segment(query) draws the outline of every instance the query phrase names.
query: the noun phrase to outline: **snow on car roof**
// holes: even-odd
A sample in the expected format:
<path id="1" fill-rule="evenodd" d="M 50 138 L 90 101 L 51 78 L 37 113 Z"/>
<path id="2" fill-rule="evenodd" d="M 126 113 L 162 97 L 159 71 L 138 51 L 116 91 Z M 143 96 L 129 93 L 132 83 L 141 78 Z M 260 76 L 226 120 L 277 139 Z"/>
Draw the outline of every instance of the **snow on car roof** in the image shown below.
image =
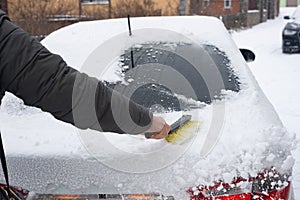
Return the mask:
<path id="1" fill-rule="evenodd" d="M 128 34 L 128 30 L 127 19 L 123 18 L 124 19 L 115 19 L 86 22 L 80 22 L 58 30 L 46 37 L 42 42 L 44 44 L 52 51 L 63 55 L 63 56 L 70 65 L 76 67 L 80 67 L 91 52 L 104 42 L 113 37 L 123 33 Z M 229 44 L 228 40 L 232 41 L 223 24 L 218 18 L 202 16 L 184 16 L 180 17 L 147 17 L 147 23 L 145 23 L 145 18 L 131 18 L 131 24 L 133 35 L 135 35 L 135 30 L 145 29 L 149 28 L 154 29 L 170 30 L 184 35 L 194 40 L 204 43 L 207 41 L 212 44 L 218 44 L 218 46 L 226 48 L 227 52 L 236 51 L 237 47 L 231 41 Z M 155 38 L 155 36 L 150 36 L 156 32 L 150 32 L 152 34 L 145 35 L 145 39 L 149 40 L 149 38 Z M 169 37 L 161 35 L 159 36 L 165 38 L 156 38 L 158 40 L 165 40 Z M 64 47 L 61 46 L 63 42 Z"/>
<path id="2" fill-rule="evenodd" d="M 185 188 L 199 184 L 210 184 L 221 178 L 228 182 L 237 176 L 248 177 L 248 174 L 256 175 L 258 171 L 275 166 L 280 172 L 287 172 L 292 168 L 293 158 L 289 155 L 293 142 L 287 135 L 274 109 L 261 91 L 249 70 L 246 64 L 221 21 L 213 17 L 160 17 L 132 18 L 131 23 L 134 38 L 138 30 L 149 28 L 166 30 L 178 33 L 200 44 L 212 44 L 224 51 L 231 61 L 232 67 L 237 74 L 242 84 L 240 92 L 224 91 L 224 98 L 196 111 L 195 119 L 202 121 L 201 129 L 194 141 L 183 147 L 179 145 L 172 146 L 163 141 L 146 140 L 142 137 L 137 137 L 109 134 L 111 133 L 90 135 L 76 134 L 77 130 L 71 126 L 57 121 L 47 114 L 36 111 L 32 111 L 9 108 L 12 97 L 6 96 L 3 107 L 0 113 L 0 119 L 6 121 L 1 130 L 5 133 L 4 140 L 8 142 L 7 151 L 9 155 L 38 156 L 51 156 L 55 157 L 64 156 L 71 158 L 79 157 L 84 159 L 91 157 L 81 143 L 85 139 L 85 145 L 93 145 L 93 141 L 100 141 L 104 137 L 118 149 L 131 153 L 143 159 L 146 154 L 158 152 L 153 163 L 154 168 L 145 168 L 152 173 L 138 175 L 125 172 L 133 172 L 140 167 L 148 167 L 141 163 L 135 163 L 135 166 L 130 165 L 133 157 L 122 157 L 122 154 L 107 152 L 104 146 L 100 156 L 104 164 L 99 170 L 101 182 L 118 185 L 119 176 L 129 181 L 117 188 L 119 193 L 133 191 L 151 191 L 174 194 L 181 188 Z M 80 70 L 91 53 L 106 41 L 123 33 L 128 35 L 127 19 L 112 19 L 102 21 L 82 22 L 63 28 L 49 35 L 43 42 L 49 50 L 62 56 L 70 66 L 75 66 Z M 173 40 L 166 35 L 157 35 L 153 33 L 140 38 L 139 42 L 146 41 Z M 179 155 L 175 160 L 166 163 L 158 169 L 155 165 L 161 161 L 164 150 L 167 156 Z M 121 161 L 117 166 L 104 167 L 110 160 Z M 179 113 L 165 114 L 170 123 Z M 129 41 L 120 52 L 136 42 Z M 65 185 L 68 185 L 71 178 L 66 174 Z M 81 187 L 90 189 L 88 184 Z M 214 140 L 211 144 L 210 139 Z M 95 191 L 100 188 L 96 187 Z"/>

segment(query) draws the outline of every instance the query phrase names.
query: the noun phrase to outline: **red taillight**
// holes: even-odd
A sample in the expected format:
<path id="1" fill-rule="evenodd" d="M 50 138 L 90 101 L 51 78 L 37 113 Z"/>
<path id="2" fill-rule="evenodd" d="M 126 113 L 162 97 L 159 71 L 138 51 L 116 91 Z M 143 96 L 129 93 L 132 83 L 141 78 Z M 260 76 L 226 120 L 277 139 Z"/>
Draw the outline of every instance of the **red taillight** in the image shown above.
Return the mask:
<path id="1" fill-rule="evenodd" d="M 285 174 L 281 174 L 277 172 L 275 168 L 273 168 L 269 170 L 265 170 L 263 173 L 259 173 L 257 177 L 253 180 L 253 185 L 252 189 L 253 199 L 256 200 L 288 200 L 291 185 L 290 180 L 290 176 Z"/>
<path id="2" fill-rule="evenodd" d="M 289 181 L 288 184 L 288 185 L 281 187 L 283 188 L 272 190 L 274 191 L 270 191 L 267 193 L 253 193 L 253 200 L 288 200 L 291 185 Z"/>
<path id="3" fill-rule="evenodd" d="M 239 179 L 234 179 L 231 184 L 220 182 L 217 183 L 213 186 L 203 186 L 190 188 L 188 191 L 190 195 L 190 199 L 193 200 L 250 200 L 251 198 L 251 191 L 252 183 L 248 180 L 241 178 L 237 178 Z"/>
<path id="4" fill-rule="evenodd" d="M 209 197 L 198 197 L 200 196 L 196 197 L 196 196 L 189 198 L 192 200 L 251 200 L 251 194 L 249 193 L 247 194 L 241 194 L 231 195 L 225 196 Z"/>
<path id="5" fill-rule="evenodd" d="M 275 168 L 273 168 L 258 174 L 258 176 L 254 178 L 250 177 L 248 180 L 241 178 L 234 179 L 231 184 L 221 182 L 221 181 L 217 183 L 213 186 L 199 186 L 191 188 L 187 191 L 190 195 L 190 200 L 288 200 L 290 191 L 291 184 L 288 175 L 282 175 L 275 170 Z"/>
<path id="6" fill-rule="evenodd" d="M 190 194 L 190 200 L 288 200 L 290 191 L 290 184 L 291 186 L 290 182 L 288 185 L 283 187 L 284 188 L 274 190 L 272 191 L 261 193 L 249 193 L 233 194 L 213 195 L 205 195 L 205 192 L 203 191 L 198 194 L 195 194 L 191 189 L 188 191 Z"/>
<path id="7" fill-rule="evenodd" d="M 21 196 L 26 197 L 28 196 L 29 192 L 30 191 L 21 188 L 10 186 L 11 189 L 15 192 L 19 193 Z M 0 182 L 0 188 L 3 188 L 5 191 L 7 187 L 6 188 L 6 184 L 1 184 Z"/>

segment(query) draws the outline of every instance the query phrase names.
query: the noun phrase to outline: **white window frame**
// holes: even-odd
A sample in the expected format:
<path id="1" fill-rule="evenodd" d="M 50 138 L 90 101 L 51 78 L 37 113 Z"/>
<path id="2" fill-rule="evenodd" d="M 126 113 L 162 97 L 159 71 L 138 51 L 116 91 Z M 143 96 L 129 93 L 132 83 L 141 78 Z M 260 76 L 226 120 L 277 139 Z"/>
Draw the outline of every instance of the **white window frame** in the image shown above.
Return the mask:
<path id="1" fill-rule="evenodd" d="M 227 9 L 231 8 L 232 2 L 232 0 L 224 0 L 224 8 Z"/>
<path id="2" fill-rule="evenodd" d="M 109 4 L 109 0 L 81 0 L 81 4 Z"/>

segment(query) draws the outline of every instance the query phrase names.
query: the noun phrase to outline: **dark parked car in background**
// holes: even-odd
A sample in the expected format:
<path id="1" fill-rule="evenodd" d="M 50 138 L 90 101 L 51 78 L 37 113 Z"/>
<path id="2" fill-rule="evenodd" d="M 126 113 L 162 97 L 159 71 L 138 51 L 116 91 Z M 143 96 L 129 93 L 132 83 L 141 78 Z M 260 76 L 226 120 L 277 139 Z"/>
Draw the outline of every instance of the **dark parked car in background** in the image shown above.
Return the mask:
<path id="1" fill-rule="evenodd" d="M 287 23 L 283 30 L 282 35 L 282 49 L 283 53 L 288 53 L 299 52 L 300 50 L 300 6 L 298 6 L 292 15 L 293 16 L 284 16 L 284 19 L 290 20 L 294 20 L 292 21 Z"/>

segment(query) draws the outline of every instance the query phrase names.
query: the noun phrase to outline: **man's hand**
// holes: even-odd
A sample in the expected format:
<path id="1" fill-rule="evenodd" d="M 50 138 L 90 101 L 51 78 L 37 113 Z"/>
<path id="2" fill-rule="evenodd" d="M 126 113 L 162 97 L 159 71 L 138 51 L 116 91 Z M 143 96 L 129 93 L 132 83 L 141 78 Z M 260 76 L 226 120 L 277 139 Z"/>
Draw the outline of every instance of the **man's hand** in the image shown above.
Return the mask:
<path id="1" fill-rule="evenodd" d="M 154 116 L 153 115 L 152 123 L 150 127 L 146 132 L 147 133 L 156 133 L 150 137 L 152 138 L 150 139 L 162 139 L 169 135 L 168 134 L 170 130 L 170 125 L 168 125 L 162 117 Z"/>

